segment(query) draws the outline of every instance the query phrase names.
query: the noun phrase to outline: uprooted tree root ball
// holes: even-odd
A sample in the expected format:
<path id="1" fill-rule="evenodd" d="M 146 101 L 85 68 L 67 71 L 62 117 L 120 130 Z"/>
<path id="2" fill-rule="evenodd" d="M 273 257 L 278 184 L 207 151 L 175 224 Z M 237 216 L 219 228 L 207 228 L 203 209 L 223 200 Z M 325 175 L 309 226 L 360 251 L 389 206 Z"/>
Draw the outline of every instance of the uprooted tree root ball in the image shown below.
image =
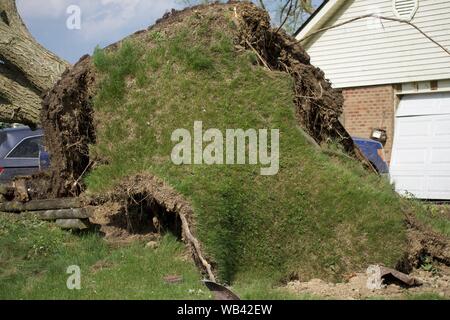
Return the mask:
<path id="1" fill-rule="evenodd" d="M 297 41 L 281 30 L 271 29 L 268 13 L 249 3 L 229 3 L 195 7 L 168 13 L 153 26 L 103 50 L 98 50 L 93 57 L 86 56 L 70 69 L 45 97 L 42 116 L 47 146 L 52 158 L 52 166 L 47 177 L 38 177 L 31 182 L 38 190 L 40 185 L 50 197 L 85 196 L 87 203 L 100 206 L 98 219 L 131 235 L 168 229 L 186 242 L 197 264 L 209 278 L 230 282 L 237 277 L 263 275 L 277 282 L 291 275 L 304 280 L 319 276 L 329 280 L 342 279 L 344 274 L 365 269 L 368 264 L 381 263 L 392 266 L 402 259 L 408 243 L 404 211 L 398 197 L 386 182 L 371 174 L 355 161 L 331 158 L 320 151 L 320 144 L 337 144 L 354 158 L 362 160 L 362 156 L 339 121 L 344 106 L 341 93 L 333 89 L 321 70 L 311 65 L 309 57 Z M 201 120 L 210 128 L 271 128 L 280 130 L 280 172 L 274 176 L 262 178 L 252 166 L 176 166 L 171 161 L 171 133 L 180 128 L 191 128 L 193 123 Z"/>
<path id="2" fill-rule="evenodd" d="M 233 20 L 237 28 L 235 39 L 236 47 L 256 52 L 262 64 L 270 69 L 289 73 L 294 79 L 295 102 L 297 115 L 302 127 L 320 144 L 335 141 L 341 143 L 349 154 L 361 156 L 350 136 L 340 123 L 339 118 L 343 112 L 343 98 L 341 92 L 333 89 L 321 70 L 310 64 L 310 58 L 298 42 L 281 30 L 272 29 L 268 13 L 248 3 L 235 3 Z M 63 74 L 62 79 L 45 97 L 42 118 L 43 127 L 46 133 L 46 143 L 52 156 L 52 174 L 53 196 L 78 195 L 82 190 L 80 177 L 89 169 L 89 144 L 95 143 L 95 131 L 93 123 L 93 115 L 92 100 L 95 95 L 96 78 L 90 57 L 85 55 L 74 67 Z M 196 14 L 206 6 L 199 6 L 183 11 L 173 11 L 157 22 L 153 28 L 164 28 L 190 14 Z M 223 5 L 214 5 L 209 8 L 224 10 Z M 110 45 L 109 50 L 117 49 L 121 43 Z"/>

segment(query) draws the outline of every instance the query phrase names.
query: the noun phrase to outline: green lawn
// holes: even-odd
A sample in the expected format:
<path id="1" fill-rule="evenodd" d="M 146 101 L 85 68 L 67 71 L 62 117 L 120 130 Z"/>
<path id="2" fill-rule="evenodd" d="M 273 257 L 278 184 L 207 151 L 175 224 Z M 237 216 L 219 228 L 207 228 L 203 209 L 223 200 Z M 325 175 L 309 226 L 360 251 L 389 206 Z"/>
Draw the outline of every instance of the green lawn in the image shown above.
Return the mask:
<path id="1" fill-rule="evenodd" d="M 76 235 L 61 230 L 51 224 L 35 220 L 20 220 L 4 214 L 0 214 L 0 299 L 207 299 L 211 296 L 201 282 L 201 276 L 191 260 L 185 256 L 186 250 L 183 244 L 178 242 L 171 236 L 165 236 L 156 250 L 146 248 L 144 243 L 137 242 L 119 247 L 111 247 L 97 234 Z M 81 290 L 68 290 L 66 283 L 69 276 L 66 272 L 68 267 L 77 264 L 81 269 Z M 178 275 L 183 277 L 183 282 L 176 284 L 167 284 L 163 278 L 169 275 Z"/>
<path id="2" fill-rule="evenodd" d="M 201 276 L 186 253 L 186 247 L 169 235 L 164 237 L 156 250 L 147 248 L 139 241 L 125 245 L 110 245 L 95 232 L 82 235 L 60 230 L 52 224 L 32 219 L 19 219 L 8 214 L 0 214 L 0 300 L 11 299 L 113 299 L 136 299 L 140 300 L 159 299 L 212 299 L 211 295 L 201 283 Z M 309 295 L 296 295 L 278 286 L 274 286 L 268 275 L 256 275 L 237 279 L 232 289 L 244 300 L 300 300 L 320 299 L 320 297 Z M 81 270 L 81 290 L 69 290 L 66 285 L 67 280 L 70 275 L 66 273 L 68 266 L 77 265 Z M 437 294 L 425 293 L 423 294 L 406 294 L 403 299 L 418 300 L 436 300 L 445 299 Z M 169 275 L 182 276 L 183 282 L 176 284 L 167 284 L 163 278 Z"/>
<path id="3" fill-rule="evenodd" d="M 445 236 L 450 238 L 450 205 L 439 205 L 424 203 L 418 203 L 422 210 L 416 210 L 416 216 L 424 223 L 428 225 L 435 231 Z"/>
<path id="4" fill-rule="evenodd" d="M 201 282 L 202 277 L 190 258 L 184 245 L 169 235 L 164 237 L 156 250 L 146 248 L 144 243 L 139 242 L 118 246 L 109 244 L 95 233 L 81 235 L 63 231 L 49 223 L 31 219 L 19 219 L 8 214 L 0 214 L 0 300 L 11 299 L 43 299 L 47 300 L 60 299 L 86 299 L 115 300 L 119 299 L 158 300 L 174 299 L 193 300 L 212 299 L 211 294 Z M 252 282 L 242 282 L 232 289 L 243 299 L 261 299 L 265 300 L 282 299 L 311 299 L 311 296 L 298 296 L 272 286 L 268 281 L 256 281 Z M 69 290 L 66 284 L 70 274 L 66 274 L 68 266 L 77 265 L 81 270 L 81 290 Z M 167 275 L 175 275 L 183 277 L 182 283 L 167 284 L 164 279 Z"/>

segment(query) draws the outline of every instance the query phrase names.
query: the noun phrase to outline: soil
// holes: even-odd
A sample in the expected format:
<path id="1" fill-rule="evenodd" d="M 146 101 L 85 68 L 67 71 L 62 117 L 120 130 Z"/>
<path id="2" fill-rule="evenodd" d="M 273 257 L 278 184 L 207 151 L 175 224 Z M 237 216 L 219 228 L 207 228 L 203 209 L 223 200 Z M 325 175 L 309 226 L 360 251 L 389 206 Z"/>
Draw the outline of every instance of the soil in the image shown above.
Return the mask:
<path id="1" fill-rule="evenodd" d="M 44 97 L 41 120 L 45 135 L 45 144 L 51 155 L 51 167 L 49 178 L 51 186 L 50 197 L 78 196 L 83 189 L 81 178 L 88 168 L 90 163 L 89 154 L 89 144 L 95 143 L 95 132 L 92 115 L 93 111 L 91 102 L 95 89 L 95 78 L 91 63 L 90 56 L 84 56 L 74 67 L 66 71 L 59 82 Z"/>
<path id="2" fill-rule="evenodd" d="M 136 227 L 132 227 L 135 232 L 132 231 L 123 210 L 123 205 L 116 202 L 108 202 L 100 206 L 95 207 L 94 213 L 92 218 L 90 218 L 91 223 L 99 226 L 99 231 L 109 243 L 120 244 L 130 243 L 134 241 L 143 241 L 147 242 L 159 240 L 160 235 L 152 226 L 150 217 L 147 221 L 135 221 L 130 223 Z"/>
<path id="3" fill-rule="evenodd" d="M 402 299 L 406 298 L 410 295 L 433 294 L 437 294 L 442 298 L 450 299 L 450 268 L 443 265 L 441 265 L 437 274 L 418 269 L 414 270 L 410 275 L 420 281 L 423 285 L 410 288 L 403 287 L 397 284 L 390 283 L 384 288 L 380 290 L 371 290 L 367 289 L 367 282 L 368 276 L 364 273 L 358 273 L 351 276 L 347 283 L 330 284 L 318 279 L 314 279 L 308 282 L 303 282 L 297 281 L 291 282 L 284 288 L 292 292 L 298 294 L 308 294 L 324 298 L 343 300 L 366 299 L 374 298 L 389 299 Z"/>
<path id="4" fill-rule="evenodd" d="M 406 260 L 410 263 L 412 267 L 416 267 L 424 263 L 425 259 L 431 258 L 450 267 L 450 239 L 436 232 L 429 227 L 420 222 L 412 215 L 407 215 L 406 220 L 408 228 L 409 251 L 409 255 Z"/>

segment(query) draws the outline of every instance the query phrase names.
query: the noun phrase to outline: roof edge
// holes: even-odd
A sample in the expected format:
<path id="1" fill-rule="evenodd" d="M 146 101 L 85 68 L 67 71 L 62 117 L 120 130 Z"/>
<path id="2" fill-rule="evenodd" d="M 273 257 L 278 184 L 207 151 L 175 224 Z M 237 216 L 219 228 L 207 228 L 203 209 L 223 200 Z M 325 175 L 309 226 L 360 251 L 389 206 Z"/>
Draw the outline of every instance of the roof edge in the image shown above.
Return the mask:
<path id="1" fill-rule="evenodd" d="M 329 1 L 330 0 L 323 0 L 323 2 L 321 4 L 308 18 L 293 34 L 294 37 L 297 37 L 304 28 L 313 20 L 316 16 L 325 6 Z"/>
<path id="2" fill-rule="evenodd" d="M 337 9 L 341 7 L 345 2 L 344 0 L 325 0 L 322 4 L 298 30 L 293 34 L 299 41 L 313 32 L 319 29 L 323 26 L 333 13 L 337 11 Z"/>

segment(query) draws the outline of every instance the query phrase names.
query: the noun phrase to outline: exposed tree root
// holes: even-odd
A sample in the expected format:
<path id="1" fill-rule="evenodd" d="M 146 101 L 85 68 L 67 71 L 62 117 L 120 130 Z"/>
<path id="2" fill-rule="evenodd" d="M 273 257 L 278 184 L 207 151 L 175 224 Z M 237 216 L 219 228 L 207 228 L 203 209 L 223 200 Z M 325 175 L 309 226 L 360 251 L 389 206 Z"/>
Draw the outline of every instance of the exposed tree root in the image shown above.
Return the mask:
<path id="1" fill-rule="evenodd" d="M 78 196 L 84 189 L 80 182 L 80 178 L 90 165 L 89 144 L 95 143 L 95 132 L 92 115 L 93 111 L 91 102 L 95 89 L 95 77 L 89 56 L 83 56 L 75 66 L 64 73 L 61 79 L 52 90 L 48 92 L 44 98 L 42 117 L 42 125 L 45 132 L 46 145 L 52 156 L 50 175 L 52 189 L 51 193 L 52 197 Z"/>
<path id="2" fill-rule="evenodd" d="M 234 21 L 238 28 L 238 37 L 237 42 L 242 46 L 255 52 L 262 65 L 269 70 L 276 70 L 290 74 L 294 81 L 295 102 L 297 109 L 297 115 L 301 125 L 318 144 L 333 142 L 339 143 L 348 154 L 359 160 L 370 169 L 375 170 L 355 145 L 351 137 L 339 120 L 343 112 L 343 97 L 340 91 L 333 89 L 330 82 L 326 79 L 323 71 L 310 64 L 310 57 L 297 41 L 282 30 L 271 28 L 270 18 L 267 12 L 249 3 L 243 3 L 236 6 L 234 12 Z"/>

